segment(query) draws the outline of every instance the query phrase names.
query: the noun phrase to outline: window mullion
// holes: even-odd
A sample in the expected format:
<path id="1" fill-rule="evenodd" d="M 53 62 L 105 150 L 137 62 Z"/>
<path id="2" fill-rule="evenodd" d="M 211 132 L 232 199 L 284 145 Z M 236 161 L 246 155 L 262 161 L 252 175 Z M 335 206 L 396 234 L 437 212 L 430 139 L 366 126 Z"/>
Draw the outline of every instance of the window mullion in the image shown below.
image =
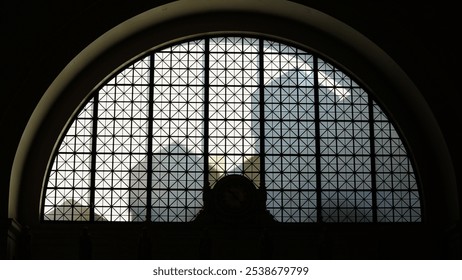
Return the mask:
<path id="1" fill-rule="evenodd" d="M 259 77 L 259 121 L 260 121 L 259 126 L 260 131 L 259 135 L 260 141 L 260 149 L 259 153 L 260 161 L 260 165 L 259 169 L 260 175 L 259 174 L 260 182 L 260 189 L 265 191 L 265 198 L 266 196 L 266 186 L 265 179 L 266 175 L 265 164 L 265 113 L 265 96 L 264 73 L 264 40 L 259 38 L 259 71 L 258 69 Z"/>
<path id="2" fill-rule="evenodd" d="M 91 159 L 91 167 L 90 190 L 90 222 L 95 221 L 95 203 L 96 181 L 96 163 L 97 151 L 98 129 L 98 117 L 99 93 L 97 93 L 94 98 L 92 122 L 93 122 L 92 133 Z"/>
<path id="3" fill-rule="evenodd" d="M 154 54 L 151 54 L 150 57 L 149 73 L 148 104 L 148 136 L 147 143 L 147 172 L 146 176 L 147 180 L 146 185 L 147 190 L 146 197 L 146 221 L 152 221 L 152 202 L 153 180 L 152 178 L 153 174 L 153 149 L 153 124 L 154 120 L 153 116 L 154 96 Z M 140 217 L 141 219 L 144 217 Z"/>
<path id="4" fill-rule="evenodd" d="M 209 188 L 210 184 L 209 179 L 210 172 L 209 163 L 209 158 L 210 154 L 209 147 L 209 126 L 210 118 L 209 114 L 210 98 L 209 94 L 210 86 L 209 82 L 210 70 L 210 39 L 206 38 L 204 41 L 204 85 L 204 134 L 203 132 L 204 138 L 204 184 L 205 192 Z"/>
<path id="5" fill-rule="evenodd" d="M 318 58 L 313 56 L 314 89 L 314 96 L 315 118 L 315 144 L 316 174 L 316 200 L 317 218 L 317 222 L 323 222 L 321 196 L 322 189 L 321 186 L 321 166 L 320 135 L 320 104 L 319 91 L 318 70 L 319 72 L 318 65 Z"/>
<path id="6" fill-rule="evenodd" d="M 377 174 L 376 169 L 376 153 L 375 144 L 374 121 L 374 107 L 372 97 L 368 95 L 368 102 L 369 124 L 369 130 L 370 152 L 370 159 L 371 165 L 370 169 L 371 177 L 371 181 L 372 203 L 373 221 L 374 223 L 378 221 L 378 217 L 377 196 L 377 183 L 376 178 Z"/>

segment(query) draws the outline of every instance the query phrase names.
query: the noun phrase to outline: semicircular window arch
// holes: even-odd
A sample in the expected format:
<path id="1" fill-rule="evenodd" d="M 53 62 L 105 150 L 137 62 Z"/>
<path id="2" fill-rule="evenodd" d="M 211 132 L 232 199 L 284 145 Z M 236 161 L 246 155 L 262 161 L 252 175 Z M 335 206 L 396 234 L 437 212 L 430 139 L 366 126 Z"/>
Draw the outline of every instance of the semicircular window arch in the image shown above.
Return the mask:
<path id="1" fill-rule="evenodd" d="M 319 56 L 282 43 L 258 38 L 236 37 L 214 37 L 185 42 L 153 52 L 128 66 L 110 79 L 94 94 L 73 119 L 56 150 L 49 169 L 42 202 L 42 221 L 123 221 L 184 222 L 192 221 L 203 207 L 202 194 L 204 187 L 212 187 L 223 176 L 239 173 L 249 178 L 257 187 L 266 189 L 268 210 L 279 222 L 421 222 L 420 198 L 412 163 L 402 140 L 388 117 L 368 93 L 343 71 Z"/>

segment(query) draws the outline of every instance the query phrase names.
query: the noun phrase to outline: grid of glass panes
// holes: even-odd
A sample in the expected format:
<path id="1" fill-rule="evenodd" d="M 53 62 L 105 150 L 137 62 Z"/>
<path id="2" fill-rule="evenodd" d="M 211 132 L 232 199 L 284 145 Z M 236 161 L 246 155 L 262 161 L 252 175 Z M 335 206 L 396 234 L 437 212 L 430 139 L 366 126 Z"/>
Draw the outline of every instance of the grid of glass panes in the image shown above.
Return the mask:
<path id="1" fill-rule="evenodd" d="M 320 149 L 321 197 L 322 220 L 328 222 L 373 222 L 372 184 L 371 155 L 368 96 L 362 89 L 347 76 L 336 68 L 322 60 L 318 58 L 318 75 L 319 91 Z"/>
<path id="2" fill-rule="evenodd" d="M 188 42 L 168 48 L 153 54 L 153 112 L 152 149 L 153 156 L 152 167 L 152 183 L 151 220 L 158 222 L 185 222 L 193 219 L 202 207 L 202 192 L 204 180 L 204 84 L 204 40 Z"/>
<path id="3" fill-rule="evenodd" d="M 145 164 L 147 157 L 148 137 L 147 137 L 149 117 L 148 107 L 149 101 L 150 56 L 136 62 L 121 72 L 100 89 L 97 99 L 97 111 L 95 115 L 96 135 L 96 146 L 94 152 L 95 167 L 94 174 L 94 205 L 95 221 L 103 220 L 114 221 L 140 221 L 145 219 L 146 202 L 145 197 L 148 184 L 145 177 L 139 176 L 138 170 Z"/>
<path id="4" fill-rule="evenodd" d="M 55 221 L 90 221 L 90 206 L 91 166 L 91 157 L 93 134 L 93 123 L 92 119 L 93 115 L 94 98 L 92 98 L 79 113 L 67 131 L 62 140 L 49 172 L 48 183 L 46 187 L 43 205 L 43 219 Z"/>
<path id="5" fill-rule="evenodd" d="M 377 216 L 378 222 L 412 222 L 421 221 L 420 204 L 419 193 L 416 179 L 413 168 L 402 141 L 385 114 L 379 106 L 374 102 L 372 107 L 374 119 L 374 131 L 376 162 L 377 198 Z"/>
<path id="6" fill-rule="evenodd" d="M 415 222 L 421 219 L 419 195 L 415 176 L 402 141 L 385 114 L 363 89 L 333 65 L 313 55 L 281 43 L 255 38 L 219 37 L 187 42 L 155 52 L 127 67 L 107 82 L 79 113 L 63 138 L 50 169 L 43 205 L 43 220 L 145 221 L 147 217 L 156 222 L 183 222 L 193 220 L 202 207 L 202 190 L 207 185 L 213 187 L 218 180 L 229 173 L 247 175 L 259 188 L 263 182 L 267 193 L 267 209 L 280 222 Z"/>
<path id="7" fill-rule="evenodd" d="M 251 38 L 240 38 L 231 37 L 227 38 L 210 38 L 210 43 L 209 105 L 209 129 L 208 133 L 209 145 L 209 183 L 212 188 L 220 178 L 229 174 L 241 174 L 246 176 L 259 186 L 260 182 L 260 162 L 259 158 L 260 150 L 259 93 L 259 40 Z"/>
<path id="8" fill-rule="evenodd" d="M 275 42 L 265 41 L 263 46 L 264 60 L 264 93 L 265 143 L 265 182 L 267 193 L 267 207 L 277 220 L 285 222 L 316 222 L 316 191 L 315 134 L 314 85 L 313 56 L 289 46 Z"/>

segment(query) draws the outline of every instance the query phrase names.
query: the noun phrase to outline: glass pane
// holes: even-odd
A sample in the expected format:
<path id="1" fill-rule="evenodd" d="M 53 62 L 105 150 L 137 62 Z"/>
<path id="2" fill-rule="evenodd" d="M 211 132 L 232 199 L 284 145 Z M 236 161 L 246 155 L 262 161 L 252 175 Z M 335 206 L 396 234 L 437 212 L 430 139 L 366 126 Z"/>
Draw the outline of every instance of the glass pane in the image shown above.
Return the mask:
<path id="1" fill-rule="evenodd" d="M 419 222 L 421 218 L 417 179 L 404 143 L 386 112 L 346 73 L 328 61 L 284 43 L 267 40 L 234 36 L 192 40 L 156 51 L 126 67 L 104 84 L 76 115 L 61 140 L 50 165 L 43 203 L 43 219 L 65 221 L 144 221 L 148 218 L 155 222 L 191 222 L 203 207 L 202 192 L 204 185 L 213 186 L 222 177 L 232 174 L 242 174 L 267 191 L 267 209 L 280 222 L 298 223 L 317 222 Z"/>

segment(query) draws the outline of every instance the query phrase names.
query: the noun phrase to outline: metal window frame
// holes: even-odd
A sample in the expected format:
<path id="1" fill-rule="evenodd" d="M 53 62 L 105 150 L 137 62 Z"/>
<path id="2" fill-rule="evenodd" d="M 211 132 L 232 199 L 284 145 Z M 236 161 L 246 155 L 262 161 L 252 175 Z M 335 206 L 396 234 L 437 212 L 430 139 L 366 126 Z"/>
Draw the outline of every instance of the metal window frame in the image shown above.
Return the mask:
<path id="1" fill-rule="evenodd" d="M 335 65 L 319 55 L 310 51 L 309 54 L 313 56 L 314 80 L 313 91 L 314 89 L 315 125 L 315 146 L 316 151 L 315 155 L 316 163 L 316 222 L 320 223 L 325 222 L 322 212 L 321 197 L 323 190 L 321 186 L 321 160 L 322 154 L 320 150 L 320 143 L 321 139 L 320 130 L 321 119 L 320 114 L 320 89 L 318 73 L 318 59 L 320 58 L 337 68 Z M 208 182 L 209 174 L 209 125 L 210 119 L 209 112 L 210 100 L 209 91 L 210 85 L 209 81 L 210 63 L 210 37 L 194 39 L 203 39 L 205 43 L 204 62 L 204 101 L 204 131 L 208 132 L 204 134 L 204 188 L 209 186 L 210 182 Z M 265 136 L 263 132 L 265 131 L 265 107 L 264 94 L 265 89 L 263 73 L 264 60 L 263 43 L 266 39 L 259 36 L 259 51 L 258 55 L 259 59 L 259 98 L 260 114 L 259 119 L 261 132 L 259 136 L 261 148 L 260 149 L 260 169 L 261 187 L 266 189 L 265 174 Z M 380 105 L 375 104 L 371 94 L 367 91 L 368 103 L 368 123 L 370 139 L 371 175 L 371 186 L 373 218 L 371 222 L 379 222 L 377 215 L 378 208 L 377 197 L 377 190 L 375 140 L 375 130 L 374 109 Z M 90 211 L 90 222 L 94 222 L 95 211 L 95 191 L 96 157 L 97 153 L 96 149 L 98 116 L 97 115 L 99 100 L 97 99 L 99 90 L 97 90 L 91 99 L 93 99 L 93 115 L 91 164 Z M 153 57 L 156 51 L 150 52 L 149 99 L 148 136 L 147 170 L 152 170 L 152 164 L 153 153 L 152 149 L 153 111 L 153 92 L 154 82 L 153 75 L 154 61 Z M 147 181 L 150 186 L 147 192 L 148 196 L 147 201 L 147 220 L 151 221 L 151 210 L 152 172 L 147 172 Z M 42 203 L 41 219 L 44 221 L 44 210 L 46 197 L 44 195 Z M 383 113 L 390 124 L 390 129 L 394 127 L 389 118 L 384 111 Z M 395 219 L 395 212 L 393 212 L 391 222 L 396 222 L 400 220 Z M 410 167 L 414 170 L 413 162 L 409 157 Z M 225 36 L 213 36 L 226 38 L 236 36 L 230 35 Z M 408 151 L 405 141 L 403 141 L 404 147 L 408 155 Z M 55 156 L 59 155 L 58 147 L 55 152 Z M 400 133 L 395 129 L 396 132 L 401 140 Z M 48 178 L 51 171 L 51 167 L 48 172 Z M 116 76 L 125 69 L 124 69 L 112 77 Z M 277 43 L 286 44 L 283 41 Z M 418 186 L 420 182 L 414 182 Z M 342 69 L 343 74 L 347 72 Z M 421 216 L 417 220 L 421 221 Z"/>

